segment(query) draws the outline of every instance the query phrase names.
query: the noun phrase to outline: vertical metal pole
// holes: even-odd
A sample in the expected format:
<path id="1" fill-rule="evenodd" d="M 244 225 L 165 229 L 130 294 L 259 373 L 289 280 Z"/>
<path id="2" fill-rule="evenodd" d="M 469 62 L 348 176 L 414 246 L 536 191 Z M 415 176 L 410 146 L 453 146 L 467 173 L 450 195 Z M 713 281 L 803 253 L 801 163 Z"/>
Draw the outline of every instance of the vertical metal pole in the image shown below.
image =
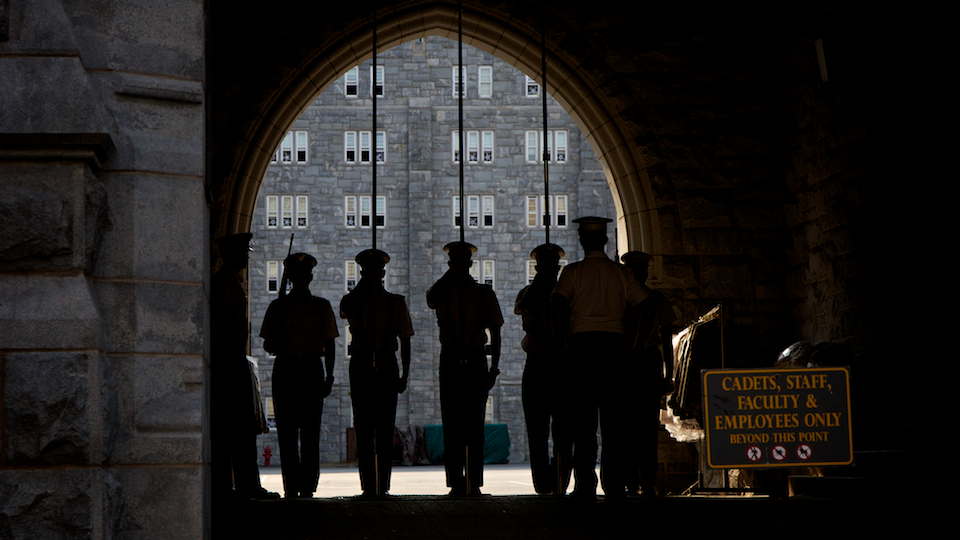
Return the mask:
<path id="1" fill-rule="evenodd" d="M 464 181 L 465 145 L 463 125 L 464 121 L 463 116 L 463 95 L 465 91 L 465 81 L 463 64 L 462 13 L 462 0 L 458 4 L 458 113 L 459 179 L 460 232 L 460 243 L 465 242 L 465 233 L 464 231 L 466 219 L 464 197 Z"/>
<path id="2" fill-rule="evenodd" d="M 541 32 L 541 69 L 542 85 L 541 89 L 542 105 L 543 127 L 543 150 L 542 155 L 544 171 L 544 211 L 546 216 L 546 220 L 544 224 L 545 230 L 545 243 L 550 244 L 550 225 L 552 220 L 549 190 L 549 159 L 548 146 L 549 134 L 548 129 L 547 90 L 547 83 L 545 37 L 545 24 L 543 22 Z"/>
<path id="3" fill-rule="evenodd" d="M 371 164 L 372 172 L 371 221 L 372 239 L 372 249 L 377 250 L 377 125 L 377 51 L 378 47 L 376 11 L 374 9 L 372 35 L 373 43 L 371 81 L 372 121 L 372 132 L 371 136 L 372 156 Z M 371 297 L 371 313 L 373 317 L 371 328 L 372 367 L 375 372 L 377 370 L 376 359 L 377 340 L 376 331 L 376 318 L 377 294 L 380 287 L 380 276 L 366 276 L 374 279 L 373 288 L 373 293 Z M 376 447 L 376 433 L 377 426 L 374 426 L 374 483 L 375 495 L 381 495 L 379 464 L 379 453 L 386 450 Z"/>

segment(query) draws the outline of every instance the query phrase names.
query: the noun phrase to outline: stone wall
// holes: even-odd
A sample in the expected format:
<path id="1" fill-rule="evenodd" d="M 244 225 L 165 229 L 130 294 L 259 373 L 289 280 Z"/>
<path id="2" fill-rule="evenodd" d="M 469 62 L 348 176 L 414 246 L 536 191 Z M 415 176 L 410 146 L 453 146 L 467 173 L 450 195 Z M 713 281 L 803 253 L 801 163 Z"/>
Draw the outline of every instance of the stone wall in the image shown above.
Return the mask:
<path id="1" fill-rule="evenodd" d="M 142 538 L 201 537 L 204 519 L 203 408 L 206 253 L 208 244 L 203 187 L 204 162 L 202 70 L 203 24 L 201 5 L 191 1 L 133 5 L 108 1 L 92 3 L 49 1 L 0 2 L 0 286 L 0 538 Z"/>

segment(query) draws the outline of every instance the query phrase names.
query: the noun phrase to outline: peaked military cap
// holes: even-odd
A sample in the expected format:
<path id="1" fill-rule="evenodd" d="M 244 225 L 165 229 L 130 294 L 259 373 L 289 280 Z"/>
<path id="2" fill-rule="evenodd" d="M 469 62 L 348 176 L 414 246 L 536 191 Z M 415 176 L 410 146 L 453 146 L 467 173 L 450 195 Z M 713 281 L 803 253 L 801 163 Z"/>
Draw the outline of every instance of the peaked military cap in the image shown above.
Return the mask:
<path id="1" fill-rule="evenodd" d="M 554 258 L 558 260 L 564 256 L 565 252 L 560 246 L 548 243 L 537 246 L 531 253 L 531 258 L 538 261 L 541 257 L 546 256 Z"/>
<path id="2" fill-rule="evenodd" d="M 644 252 L 638 251 L 630 251 L 621 256 L 621 260 L 625 265 L 630 266 L 645 264 L 648 265 L 652 264 L 654 257 Z"/>
<path id="3" fill-rule="evenodd" d="M 605 232 L 607 223 L 614 221 L 608 218 L 592 216 L 587 216 L 572 220 L 579 225 L 578 231 L 582 232 L 593 231 L 601 231 Z"/>
<path id="4" fill-rule="evenodd" d="M 296 273 L 299 272 L 310 272 L 317 264 L 317 260 L 312 256 L 305 253 L 295 253 L 288 256 L 284 261 L 284 266 L 288 272 Z"/>
<path id="5" fill-rule="evenodd" d="M 355 260 L 362 268 L 384 267 L 390 260 L 390 256 L 386 253 L 382 251 L 373 249 L 369 249 L 361 252 L 356 256 Z"/>
<path id="6" fill-rule="evenodd" d="M 458 242 L 451 242 L 444 246 L 443 250 L 450 255 L 451 258 L 459 255 L 462 256 L 471 256 L 477 252 L 477 248 L 469 243 L 456 241 Z"/>
<path id="7" fill-rule="evenodd" d="M 214 241 L 219 247 L 221 250 L 238 249 L 245 249 L 251 251 L 253 250 L 249 245 L 249 243 L 252 238 L 252 233 L 239 233 L 222 236 Z"/>

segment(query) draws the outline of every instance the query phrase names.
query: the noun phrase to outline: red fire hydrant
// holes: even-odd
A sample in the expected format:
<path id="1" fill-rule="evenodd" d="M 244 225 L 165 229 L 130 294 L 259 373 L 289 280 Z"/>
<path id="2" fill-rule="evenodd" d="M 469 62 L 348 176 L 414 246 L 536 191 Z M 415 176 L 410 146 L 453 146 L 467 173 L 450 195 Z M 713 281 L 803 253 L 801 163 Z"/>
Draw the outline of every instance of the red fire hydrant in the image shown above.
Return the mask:
<path id="1" fill-rule="evenodd" d="M 270 446 L 266 446 L 264 450 L 263 456 L 264 458 L 264 466 L 269 468 L 271 459 L 272 453 Z"/>

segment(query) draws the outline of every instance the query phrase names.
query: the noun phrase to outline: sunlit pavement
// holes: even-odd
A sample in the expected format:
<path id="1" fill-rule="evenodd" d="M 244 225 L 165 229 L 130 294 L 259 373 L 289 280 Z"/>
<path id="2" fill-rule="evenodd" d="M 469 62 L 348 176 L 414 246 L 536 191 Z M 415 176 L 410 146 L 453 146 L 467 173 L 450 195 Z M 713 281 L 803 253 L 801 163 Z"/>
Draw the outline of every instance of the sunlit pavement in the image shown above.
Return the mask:
<path id="1" fill-rule="evenodd" d="M 399 466 L 393 466 L 390 494 L 396 496 L 427 495 L 446 495 L 450 490 L 445 481 L 444 469 L 442 465 L 416 466 Z M 484 466 L 484 482 L 481 491 L 487 495 L 505 496 L 510 495 L 535 495 L 528 462 L 514 464 L 489 464 Z M 358 467 L 353 466 L 322 468 L 318 488 L 315 494 L 316 498 L 344 497 L 361 495 Z M 279 467 L 261 467 L 261 484 L 267 490 L 283 494 L 282 478 Z"/>

